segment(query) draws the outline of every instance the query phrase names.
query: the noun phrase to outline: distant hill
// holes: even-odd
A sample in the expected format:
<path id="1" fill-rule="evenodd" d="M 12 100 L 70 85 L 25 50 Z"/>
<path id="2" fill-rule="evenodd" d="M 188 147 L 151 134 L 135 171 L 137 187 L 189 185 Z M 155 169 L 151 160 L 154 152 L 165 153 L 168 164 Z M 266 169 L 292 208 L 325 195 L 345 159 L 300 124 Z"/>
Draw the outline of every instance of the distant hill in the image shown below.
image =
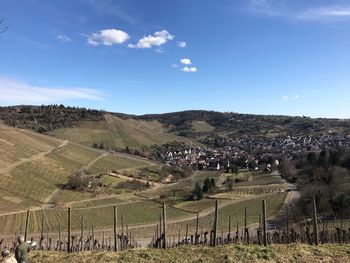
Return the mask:
<path id="1" fill-rule="evenodd" d="M 0 118 L 7 124 L 14 127 L 31 129 L 41 133 L 48 133 L 63 139 L 67 139 L 90 146 L 94 143 L 112 148 L 123 148 L 128 147 L 135 148 L 157 144 L 161 144 L 176 140 L 181 141 L 186 141 L 185 137 L 191 139 L 196 139 L 206 143 L 206 138 L 220 137 L 237 137 L 250 136 L 273 137 L 284 135 L 326 135 L 329 131 L 341 133 L 350 134 L 350 120 L 300 117 L 273 115 L 264 115 L 242 114 L 230 112 L 222 112 L 195 110 L 161 114 L 151 114 L 138 116 L 120 113 L 111 113 L 89 109 L 72 107 L 65 107 L 61 105 L 50 105 L 48 106 L 26 106 L 0 107 Z"/>
<path id="2" fill-rule="evenodd" d="M 348 134 L 350 133 L 350 120 L 330 119 L 319 118 L 315 119 L 307 117 L 298 117 L 274 115 L 261 115 L 243 114 L 228 112 L 205 111 L 199 110 L 197 111 L 187 111 L 162 114 L 146 115 L 133 117 L 142 120 L 156 120 L 163 124 L 172 132 L 183 136 L 197 138 L 195 137 L 211 134 L 221 135 L 229 137 L 238 136 L 255 136 L 272 137 L 282 135 L 293 135 L 328 134 L 330 130 Z"/>

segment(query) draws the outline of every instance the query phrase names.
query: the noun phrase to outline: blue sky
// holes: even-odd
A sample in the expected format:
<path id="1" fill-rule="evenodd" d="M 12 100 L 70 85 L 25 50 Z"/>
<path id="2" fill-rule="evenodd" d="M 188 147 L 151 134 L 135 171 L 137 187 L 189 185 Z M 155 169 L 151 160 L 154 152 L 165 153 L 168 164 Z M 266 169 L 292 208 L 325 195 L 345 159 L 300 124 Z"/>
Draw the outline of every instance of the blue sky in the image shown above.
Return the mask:
<path id="1" fill-rule="evenodd" d="M 29 104 L 63 104 L 136 114 L 169 112 L 182 110 L 197 109 L 263 114 L 304 115 L 315 117 L 331 117 L 350 118 L 350 5 L 350 1 L 327 0 L 178 0 L 174 1 L 154 0 L 73 0 L 68 1 L 48 0 L 2 0 L 0 4 L 0 17 L 4 17 L 8 30 L 0 35 L 0 105 Z"/>

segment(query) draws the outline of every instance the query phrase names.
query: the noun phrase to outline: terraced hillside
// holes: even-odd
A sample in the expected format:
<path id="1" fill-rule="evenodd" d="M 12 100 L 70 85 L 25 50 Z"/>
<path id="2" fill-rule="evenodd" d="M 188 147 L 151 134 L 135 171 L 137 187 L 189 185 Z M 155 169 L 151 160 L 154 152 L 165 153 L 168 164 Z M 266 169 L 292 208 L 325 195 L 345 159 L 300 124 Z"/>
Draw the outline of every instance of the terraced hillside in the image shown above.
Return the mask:
<path id="1" fill-rule="evenodd" d="M 108 114 L 104 114 L 104 120 L 98 121 L 82 121 L 78 123 L 73 127 L 61 128 L 50 133 L 61 139 L 66 139 L 89 146 L 93 145 L 95 142 L 98 146 L 102 144 L 105 148 L 124 149 L 127 147 L 132 148 L 139 148 L 142 146 L 149 146 L 155 144 L 163 144 L 174 140 L 182 141 L 187 140 L 183 138 L 166 132 L 164 126 L 157 121 L 145 121 L 133 119 L 124 119 Z"/>
<path id="2" fill-rule="evenodd" d="M 0 176 L 1 180 L 0 189 L 0 213 L 4 214 L 30 208 L 36 208 L 50 201 L 55 200 L 63 203 L 70 198 L 71 191 L 64 191 L 61 194 L 59 191 L 62 186 L 73 173 L 83 169 L 91 170 L 97 172 L 110 169 L 130 168 L 140 166 L 148 165 L 151 163 L 140 159 L 128 158 L 124 156 L 111 155 L 103 159 L 106 154 L 102 151 L 67 141 L 61 141 L 51 137 L 28 131 L 12 128 L 5 125 L 0 125 Z M 91 197 L 91 194 L 83 194 L 79 192 L 74 193 L 74 200 L 79 200 Z M 57 195 L 60 197 L 58 200 L 53 198 Z"/>

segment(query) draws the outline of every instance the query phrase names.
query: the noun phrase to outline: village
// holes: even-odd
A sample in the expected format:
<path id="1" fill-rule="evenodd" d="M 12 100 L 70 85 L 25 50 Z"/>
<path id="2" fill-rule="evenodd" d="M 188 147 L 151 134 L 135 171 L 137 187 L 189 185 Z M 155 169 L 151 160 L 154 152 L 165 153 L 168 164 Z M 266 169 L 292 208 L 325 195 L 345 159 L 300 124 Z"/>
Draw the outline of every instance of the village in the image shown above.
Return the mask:
<path id="1" fill-rule="evenodd" d="M 350 148 L 350 136 L 346 135 L 329 132 L 329 134 L 324 136 L 282 136 L 274 138 L 260 138 L 254 137 L 246 138 L 220 139 L 220 147 L 190 146 L 184 143 L 167 144 L 158 150 L 157 156 L 151 156 L 152 159 L 158 159 L 171 166 L 189 166 L 196 170 L 224 170 L 227 172 L 238 172 L 238 169 L 250 169 L 264 171 L 268 172 L 276 169 L 282 159 L 290 159 L 301 154 L 305 154 L 312 152 L 318 153 L 327 148 Z"/>

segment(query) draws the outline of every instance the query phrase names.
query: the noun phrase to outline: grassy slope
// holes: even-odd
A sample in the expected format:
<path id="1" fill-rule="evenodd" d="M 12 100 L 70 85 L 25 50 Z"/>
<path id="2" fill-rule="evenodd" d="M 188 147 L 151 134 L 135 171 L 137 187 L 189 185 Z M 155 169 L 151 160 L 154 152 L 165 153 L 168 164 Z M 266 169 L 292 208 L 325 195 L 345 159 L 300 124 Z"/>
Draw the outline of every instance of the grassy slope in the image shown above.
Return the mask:
<path id="1" fill-rule="evenodd" d="M 204 121 L 193 121 L 191 125 L 193 131 L 198 132 L 210 132 L 216 129 L 212 126 L 208 123 Z"/>
<path id="2" fill-rule="evenodd" d="M 139 167 L 150 165 L 150 161 L 139 159 L 133 159 L 128 157 L 122 156 L 113 155 L 109 155 L 102 158 L 88 168 L 87 171 L 89 174 L 93 174 L 111 171 L 114 170 Z"/>
<path id="3" fill-rule="evenodd" d="M 166 250 L 157 250 L 153 249 L 139 250 L 129 250 L 122 252 L 115 253 L 93 252 L 87 252 L 69 255 L 55 252 L 32 252 L 30 256 L 32 263 L 37 263 L 52 262 L 59 263 L 67 262 L 78 263 L 82 262 L 86 263 L 111 262 L 150 262 L 164 263 L 179 262 L 183 263 L 190 262 L 216 262 L 245 262 L 249 263 L 258 262 L 278 262 L 276 263 L 295 262 L 301 263 L 312 262 L 337 263 L 339 262 L 346 263 L 350 262 L 350 246 L 340 245 L 323 245 L 318 247 L 303 245 L 291 245 L 287 246 L 281 245 L 277 245 L 265 248 L 256 246 L 227 245 L 215 248 L 201 247 L 183 247 Z"/>
<path id="4" fill-rule="evenodd" d="M 24 158 L 28 158 L 36 154 L 47 151 L 60 144 L 60 141 L 50 137 L 30 132 L 9 127 L 5 125 L 0 124 L 0 169 L 4 169 L 17 162 Z"/>
<path id="5" fill-rule="evenodd" d="M 167 133 L 165 128 L 157 121 L 146 121 L 131 119 L 123 119 L 107 114 L 105 116 L 105 120 L 96 122 L 90 121 L 83 121 L 79 123 L 73 128 L 64 128 L 55 130 L 55 131 L 51 133 L 59 138 L 67 139 L 90 146 L 94 143 L 98 144 L 103 143 L 106 148 L 124 148 L 127 146 L 130 148 L 138 148 L 142 146 L 149 146 L 155 144 L 163 144 L 174 140 L 183 141 L 187 139 Z"/>
<path id="6" fill-rule="evenodd" d="M 98 152 L 92 151 L 80 146 L 68 144 L 68 145 L 50 153 L 37 160 L 31 160 L 20 164 L 14 167 L 8 172 L 2 175 L 1 179 L 2 183 L 0 189 L 2 200 L 0 200 L 0 206 L 3 205 L 7 207 L 0 212 L 8 212 L 12 209 L 17 210 L 21 208 L 26 208 L 39 205 L 43 202 L 51 195 L 53 191 L 59 188 L 73 172 L 81 169 L 85 165 L 100 155 Z M 11 202 L 12 198 L 15 202 Z"/>
<path id="7" fill-rule="evenodd" d="M 38 206 L 47 200 L 48 197 L 66 181 L 68 176 L 84 167 L 103 154 L 101 152 L 73 143 L 69 143 L 63 144 L 63 142 L 52 137 L 14 128 L 0 124 L 0 176 L 1 180 L 0 191 L 0 212 L 3 213 L 13 212 Z M 151 164 L 150 162 L 123 156 L 111 155 L 100 159 L 90 167 L 92 172 L 101 172 L 116 169 L 137 167 Z M 85 194 L 67 191 L 62 191 L 56 195 L 52 201 L 63 203 L 71 201 L 93 198 L 93 194 Z M 60 144 L 64 147 L 57 148 Z"/>

